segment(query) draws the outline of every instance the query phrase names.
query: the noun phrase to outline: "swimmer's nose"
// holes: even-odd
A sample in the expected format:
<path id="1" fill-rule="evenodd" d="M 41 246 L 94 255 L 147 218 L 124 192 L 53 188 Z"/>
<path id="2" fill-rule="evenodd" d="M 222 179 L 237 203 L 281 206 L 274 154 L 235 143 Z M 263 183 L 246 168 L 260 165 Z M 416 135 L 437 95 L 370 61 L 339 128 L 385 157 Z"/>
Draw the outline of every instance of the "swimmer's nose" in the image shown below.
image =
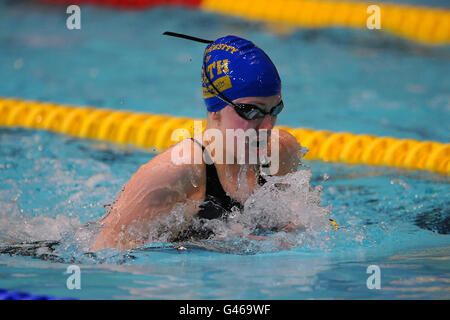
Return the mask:
<path id="1" fill-rule="evenodd" d="M 263 129 L 267 130 L 271 130 L 273 127 L 274 126 L 276 117 L 270 116 L 271 115 L 266 115 L 262 120 L 258 128 L 259 130 L 263 130 Z"/>

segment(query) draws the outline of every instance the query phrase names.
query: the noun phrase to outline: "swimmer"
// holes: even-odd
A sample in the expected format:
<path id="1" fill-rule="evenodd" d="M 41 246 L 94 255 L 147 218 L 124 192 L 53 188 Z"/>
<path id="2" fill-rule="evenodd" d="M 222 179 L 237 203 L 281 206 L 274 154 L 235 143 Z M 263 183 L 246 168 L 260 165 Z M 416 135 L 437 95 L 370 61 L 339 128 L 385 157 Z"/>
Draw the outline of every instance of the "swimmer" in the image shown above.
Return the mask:
<path id="1" fill-rule="evenodd" d="M 131 249 L 145 244 L 148 227 L 156 218 L 168 215 L 177 204 L 183 204 L 184 215 L 189 219 L 196 216 L 205 219 L 224 219 L 233 208 L 242 209 L 245 201 L 257 188 L 266 182 L 261 168 L 272 166 L 258 158 L 258 163 L 250 163 L 249 158 L 250 143 L 246 143 L 242 151 L 235 143 L 233 150 L 229 151 L 226 130 L 255 130 L 259 139 L 259 132 L 268 132 L 267 154 L 275 152 L 271 142 L 276 130 L 273 130 L 278 115 L 284 108 L 281 92 L 281 80 L 274 64 L 264 51 L 247 40 L 231 35 L 210 41 L 172 33 L 165 34 L 208 43 L 203 56 L 202 67 L 202 82 L 203 96 L 207 111 L 206 130 L 218 130 L 224 139 L 223 150 L 207 148 L 212 145 L 214 139 L 204 134 L 198 134 L 190 139 L 184 139 L 167 149 L 139 168 L 127 183 L 108 212 L 99 222 L 102 228 L 93 246 L 94 251 L 106 248 Z M 297 171 L 300 162 L 301 148 L 295 137 L 283 130 L 278 130 L 278 162 L 276 172 L 269 172 L 274 175 L 284 175 Z M 180 164 L 173 161 L 173 149 L 190 150 L 191 160 Z M 235 161 L 218 161 L 218 154 L 229 155 L 231 151 Z M 180 230 L 180 236 L 176 240 L 189 237 L 188 229 Z M 202 154 L 201 161 L 194 161 L 193 156 L 198 153 Z M 259 156 L 264 151 L 261 143 L 257 143 Z M 295 230 L 295 225 L 289 224 L 283 230 Z M 238 161 L 239 156 L 243 154 L 246 161 Z"/>

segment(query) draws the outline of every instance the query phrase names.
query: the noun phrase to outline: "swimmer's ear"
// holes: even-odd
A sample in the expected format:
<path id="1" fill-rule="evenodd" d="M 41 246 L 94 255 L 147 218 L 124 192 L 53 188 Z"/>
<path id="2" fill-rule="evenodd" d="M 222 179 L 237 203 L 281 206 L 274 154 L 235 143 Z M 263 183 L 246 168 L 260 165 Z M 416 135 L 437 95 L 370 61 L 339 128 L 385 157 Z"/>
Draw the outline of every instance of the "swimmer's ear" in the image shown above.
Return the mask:
<path id="1" fill-rule="evenodd" d="M 212 120 L 220 120 L 221 116 L 220 114 L 220 110 L 216 112 L 208 112 L 209 116 Z"/>

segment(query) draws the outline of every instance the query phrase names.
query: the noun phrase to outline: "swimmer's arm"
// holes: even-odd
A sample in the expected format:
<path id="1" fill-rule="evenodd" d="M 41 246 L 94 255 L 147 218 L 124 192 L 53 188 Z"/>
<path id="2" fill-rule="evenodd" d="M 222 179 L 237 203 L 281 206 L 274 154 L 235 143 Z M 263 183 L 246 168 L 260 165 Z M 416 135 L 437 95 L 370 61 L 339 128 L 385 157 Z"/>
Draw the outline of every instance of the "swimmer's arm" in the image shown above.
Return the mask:
<path id="1" fill-rule="evenodd" d="M 295 137 L 287 131 L 279 129 L 279 144 L 280 148 L 279 159 L 279 169 L 275 176 L 282 176 L 294 172 L 298 171 L 298 167 L 301 160 L 301 156 L 302 148 Z M 281 230 L 288 232 L 296 232 L 305 230 L 305 227 L 302 225 L 298 225 L 291 221 Z M 261 240 L 268 237 L 263 237 Z"/>
<path id="2" fill-rule="evenodd" d="M 198 210 L 196 202 L 204 198 L 202 187 L 202 170 L 198 170 L 194 164 L 185 164 L 175 165 L 171 158 L 171 149 L 168 149 L 141 167 L 130 179 L 114 204 L 109 215 L 102 222 L 103 228 L 96 241 L 93 248 L 94 251 L 108 247 L 123 249 L 129 249 L 144 244 L 146 231 L 154 218 L 164 214 L 168 214 L 176 203 L 186 203 L 186 215 L 194 215 Z M 131 228 L 132 232 L 128 232 Z"/>
<path id="3" fill-rule="evenodd" d="M 289 173 L 296 172 L 300 163 L 301 147 L 297 140 L 293 135 L 286 131 L 279 129 L 279 144 L 280 148 L 279 157 L 279 167 L 278 172 L 274 175 L 281 176 L 285 175 Z"/>

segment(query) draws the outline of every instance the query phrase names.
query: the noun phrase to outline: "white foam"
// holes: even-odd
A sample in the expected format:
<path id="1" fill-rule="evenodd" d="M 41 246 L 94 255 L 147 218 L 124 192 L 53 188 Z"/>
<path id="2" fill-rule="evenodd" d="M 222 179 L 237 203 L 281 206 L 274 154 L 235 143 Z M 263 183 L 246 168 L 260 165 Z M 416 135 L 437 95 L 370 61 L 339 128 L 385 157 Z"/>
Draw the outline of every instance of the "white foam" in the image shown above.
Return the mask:
<path id="1" fill-rule="evenodd" d="M 324 231 L 328 231 L 331 227 L 328 217 L 331 208 L 320 206 L 321 187 L 314 188 L 310 185 L 311 173 L 307 170 L 303 170 L 280 177 L 266 177 L 267 181 L 262 187 L 258 187 L 246 201 L 242 211 L 233 210 L 226 221 L 217 219 L 211 220 L 192 219 L 186 215 L 186 204 L 177 204 L 170 213 L 151 223 L 142 235 L 142 228 L 135 231 L 140 233 L 137 238 L 144 239 L 148 243 L 165 243 L 170 242 L 177 236 L 180 231 L 189 225 L 194 228 L 205 229 L 212 231 L 210 239 L 215 240 L 220 240 L 241 238 L 245 239 L 268 231 L 270 236 L 261 247 L 267 247 L 270 251 L 306 245 L 320 246 L 325 242 L 324 237 L 318 237 Z M 0 201 L 0 243 L 7 244 L 17 242 L 29 242 L 47 240 L 61 240 L 59 251 L 63 252 L 67 251 L 80 253 L 89 251 L 98 231 L 98 226 L 93 223 L 90 227 L 82 224 L 78 217 L 72 218 L 65 214 L 59 214 L 53 217 L 43 216 L 27 217 L 26 213 L 19 212 L 15 201 Z M 83 203 L 82 199 L 85 192 L 92 191 L 97 183 L 107 179 L 108 175 L 98 174 L 85 181 L 85 190 L 71 195 L 69 199 L 77 203 Z M 294 225 L 298 228 L 290 232 L 283 229 L 288 225 Z M 240 183 L 246 184 L 245 179 L 240 179 Z"/>
<path id="2" fill-rule="evenodd" d="M 46 240 L 60 240 L 66 233 L 74 231 L 82 225 L 77 218 L 70 218 L 63 214 L 59 214 L 52 218 L 46 216 L 28 217 L 24 214 L 18 212 L 16 204 L 11 202 L 9 203 L 1 201 L 0 204 L 0 242 L 14 243 L 15 242 L 30 242 Z"/>
<path id="3" fill-rule="evenodd" d="M 271 248 L 284 249 L 314 243 L 318 246 L 322 246 L 325 240 L 317 237 L 321 232 L 330 230 L 331 225 L 329 219 L 330 207 L 324 207 L 320 205 L 321 186 L 314 188 L 310 185 L 311 171 L 303 170 L 280 177 L 266 177 L 267 182 L 256 190 L 244 203 L 244 208 L 241 212 L 236 208 L 229 216 L 227 221 L 217 219 L 205 220 L 194 218 L 190 221 L 184 214 L 183 205 L 176 206 L 171 213 L 155 221 L 149 226 L 147 242 L 167 242 L 189 223 L 193 229 L 208 229 L 213 231 L 210 239 L 216 240 L 234 238 L 247 238 L 265 231 L 271 231 L 267 244 Z M 282 229 L 290 224 L 297 226 L 295 230 L 288 232 Z"/>

